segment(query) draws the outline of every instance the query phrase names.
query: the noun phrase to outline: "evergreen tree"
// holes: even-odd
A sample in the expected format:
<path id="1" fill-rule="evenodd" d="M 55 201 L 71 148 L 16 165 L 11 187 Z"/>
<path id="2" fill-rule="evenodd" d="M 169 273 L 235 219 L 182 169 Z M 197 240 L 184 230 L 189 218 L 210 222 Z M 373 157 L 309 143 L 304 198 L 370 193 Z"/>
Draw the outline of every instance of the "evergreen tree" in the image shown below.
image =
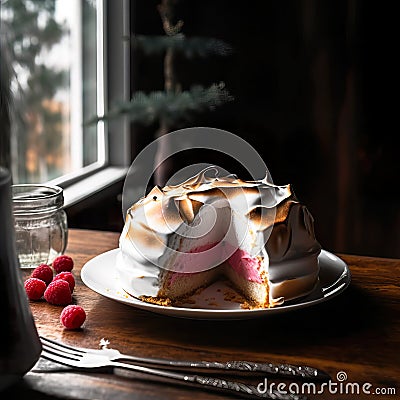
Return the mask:
<path id="1" fill-rule="evenodd" d="M 132 44 L 134 48 L 140 50 L 146 55 L 164 54 L 164 90 L 147 93 L 140 91 L 136 92 L 129 102 L 121 102 L 113 106 L 106 115 L 93 117 L 87 124 L 93 124 L 100 120 L 106 120 L 124 115 L 128 115 L 133 122 L 145 125 L 157 122 L 158 130 L 155 136 L 160 137 L 190 119 L 194 114 L 211 110 L 233 99 L 226 89 L 223 82 L 215 83 L 208 87 L 197 85 L 183 91 L 176 72 L 176 58 L 178 54 L 188 59 L 193 59 L 197 57 L 207 57 L 212 55 L 225 56 L 231 54 L 232 50 L 230 46 L 222 41 L 213 38 L 199 37 L 187 37 L 182 33 L 183 21 L 179 20 L 175 23 L 174 8 L 177 0 L 162 0 L 158 6 L 158 10 L 165 35 L 157 36 L 149 36 L 137 35 L 132 38 Z M 160 185 L 164 184 L 170 172 L 170 166 L 164 164 L 162 169 L 158 169 L 155 174 L 155 183 Z M 159 148 L 158 157 L 162 157 L 167 149 Z"/>
<path id="2" fill-rule="evenodd" d="M 61 128 L 62 114 L 51 102 L 56 92 L 65 83 L 65 72 L 55 70 L 46 66 L 43 57 L 43 50 L 47 50 L 60 41 L 66 29 L 55 20 L 55 0 L 28 1 L 22 0 L 5 0 L 0 3 L 1 7 L 1 23 L 0 30 L 2 46 L 1 57 L 3 63 L 7 63 L 11 70 L 10 82 L 12 87 L 13 99 L 12 125 L 11 132 L 14 143 L 17 164 L 15 174 L 22 181 L 37 181 L 43 172 L 48 173 L 48 160 L 53 163 L 55 159 L 61 155 Z M 36 154 L 34 159 L 29 157 Z"/>

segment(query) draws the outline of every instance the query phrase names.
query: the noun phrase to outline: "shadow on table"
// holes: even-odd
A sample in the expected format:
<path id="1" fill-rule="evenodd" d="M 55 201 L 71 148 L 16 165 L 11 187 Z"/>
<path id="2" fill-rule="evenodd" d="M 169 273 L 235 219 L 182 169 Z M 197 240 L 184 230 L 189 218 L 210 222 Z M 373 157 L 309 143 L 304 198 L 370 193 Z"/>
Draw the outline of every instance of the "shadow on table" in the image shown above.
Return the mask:
<path id="1" fill-rule="evenodd" d="M 170 334 L 175 337 L 188 336 L 190 332 L 199 329 L 209 333 L 203 340 L 207 341 L 211 335 L 225 344 L 239 340 L 243 344 L 245 337 L 252 340 L 263 339 L 276 343 L 306 344 L 311 343 L 324 342 L 331 337 L 337 338 L 350 336 L 355 333 L 364 331 L 377 326 L 383 314 L 382 306 L 358 287 L 350 286 L 344 293 L 328 302 L 316 305 L 311 307 L 253 319 L 224 321 L 216 320 L 194 320 L 173 318 L 161 316 L 156 319 L 155 324 L 163 327 L 163 334 Z"/>
<path id="2" fill-rule="evenodd" d="M 350 285 L 345 292 L 329 301 L 311 307 L 253 319 L 241 320 L 198 320 L 170 317 L 139 310 L 135 310 L 134 318 L 130 318 L 126 311 L 125 305 L 115 303 L 115 318 L 124 318 L 122 324 L 127 331 L 132 331 L 132 338 L 146 337 L 146 341 L 157 343 L 164 342 L 175 343 L 177 347 L 206 346 L 214 346 L 226 348 L 234 348 L 251 351 L 257 349 L 264 352 L 291 351 L 295 354 L 306 353 L 307 349 L 314 348 L 320 344 L 326 346 L 332 341 L 332 348 L 337 347 L 338 343 L 356 343 L 361 338 L 364 345 L 370 341 L 376 341 L 376 337 L 383 337 L 390 324 L 388 317 L 390 310 L 385 310 L 385 306 L 372 297 L 365 291 L 354 285 Z"/>

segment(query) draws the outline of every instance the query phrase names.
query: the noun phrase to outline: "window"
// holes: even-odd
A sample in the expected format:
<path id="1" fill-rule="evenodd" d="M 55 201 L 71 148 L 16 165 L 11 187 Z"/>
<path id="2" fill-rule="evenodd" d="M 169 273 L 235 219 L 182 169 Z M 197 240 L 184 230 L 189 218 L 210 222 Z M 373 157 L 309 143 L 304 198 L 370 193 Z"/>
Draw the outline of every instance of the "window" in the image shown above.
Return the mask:
<path id="1" fill-rule="evenodd" d="M 73 194 L 74 202 L 90 195 L 92 190 L 99 191 L 102 185 L 89 185 L 79 182 L 97 171 L 116 165 L 126 167 L 121 170 L 103 171 L 106 181 L 116 179 L 115 172 L 121 178 L 130 160 L 122 154 L 128 150 L 127 142 L 121 136 L 128 137 L 127 121 L 118 121 L 111 127 L 119 132 L 109 140 L 109 128 L 103 121 L 96 124 L 86 124 L 93 116 L 104 114 L 109 97 L 119 100 L 123 99 L 124 87 L 128 88 L 126 93 L 129 97 L 129 55 L 129 51 L 122 39 L 124 32 L 129 32 L 129 13 L 124 13 L 129 7 L 129 1 L 80 0 L 6 0 L 0 3 L 1 54 L 10 69 L 10 85 L 13 101 L 11 109 L 11 166 L 14 183 L 32 183 L 49 181 L 72 191 L 71 185 L 79 184 L 79 195 Z"/>
<path id="2" fill-rule="evenodd" d="M 104 112 L 103 70 L 102 47 L 103 26 L 100 22 L 102 17 L 102 1 L 88 0 L 31 0 L 27 1 L 15 0 L 8 0 L 2 3 L 1 14 L 1 32 L 5 49 L 3 53 L 8 59 L 11 70 L 11 90 L 13 95 L 11 145 L 13 180 L 17 182 L 44 182 L 81 169 L 93 164 L 102 165 L 105 161 L 104 125 L 87 126 L 83 123 L 95 114 Z"/>

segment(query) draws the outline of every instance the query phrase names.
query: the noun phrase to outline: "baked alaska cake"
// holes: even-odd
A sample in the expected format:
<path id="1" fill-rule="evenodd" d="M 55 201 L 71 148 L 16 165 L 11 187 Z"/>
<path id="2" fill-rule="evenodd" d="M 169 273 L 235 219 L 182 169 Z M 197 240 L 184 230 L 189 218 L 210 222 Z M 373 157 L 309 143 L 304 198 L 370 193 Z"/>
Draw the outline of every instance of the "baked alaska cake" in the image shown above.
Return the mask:
<path id="1" fill-rule="evenodd" d="M 290 186 L 276 186 L 266 180 L 254 181 L 245 181 L 231 175 L 223 177 L 207 175 L 215 168 L 207 168 L 195 176 L 178 185 L 161 188 L 157 187 L 129 208 L 119 243 L 126 276 L 136 273 L 143 267 L 143 275 L 148 274 L 150 269 L 156 278 L 154 294 L 139 296 L 144 301 L 161 304 L 177 304 L 201 288 L 205 288 L 217 280 L 225 278 L 244 297 L 251 308 L 266 308 L 280 305 L 284 302 L 307 295 L 312 291 L 318 280 L 319 269 L 318 258 L 321 248 L 315 237 L 313 219 L 306 206 L 298 201 Z"/>

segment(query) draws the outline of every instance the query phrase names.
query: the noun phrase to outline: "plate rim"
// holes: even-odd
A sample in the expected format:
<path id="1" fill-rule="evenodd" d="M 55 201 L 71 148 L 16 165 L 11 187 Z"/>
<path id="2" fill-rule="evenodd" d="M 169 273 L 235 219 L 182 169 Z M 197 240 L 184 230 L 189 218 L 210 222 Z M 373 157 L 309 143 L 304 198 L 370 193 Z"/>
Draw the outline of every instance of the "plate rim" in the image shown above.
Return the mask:
<path id="1" fill-rule="evenodd" d="M 128 294 L 122 287 L 118 289 L 125 293 L 125 296 L 121 297 L 114 295 L 110 289 L 106 290 L 101 290 L 92 279 L 88 278 L 88 270 L 100 259 L 104 257 L 115 257 L 121 251 L 118 247 L 99 254 L 91 258 L 82 266 L 80 274 L 81 280 L 88 288 L 105 297 L 123 304 L 143 310 L 163 315 L 195 319 L 243 319 L 252 318 L 260 316 L 274 315 L 310 307 L 314 305 L 322 303 L 332 299 L 344 291 L 349 285 L 351 281 L 351 272 L 346 262 L 335 254 L 323 249 L 318 257 L 326 256 L 333 262 L 342 264 L 343 272 L 339 278 L 331 285 L 328 288 L 333 286 L 340 281 L 341 285 L 322 297 L 304 302 L 300 302 L 276 307 L 261 309 L 238 309 L 234 310 L 230 309 L 214 309 L 192 308 L 169 306 L 165 306 L 144 302 Z M 118 275 L 115 261 L 110 270 Z"/>

